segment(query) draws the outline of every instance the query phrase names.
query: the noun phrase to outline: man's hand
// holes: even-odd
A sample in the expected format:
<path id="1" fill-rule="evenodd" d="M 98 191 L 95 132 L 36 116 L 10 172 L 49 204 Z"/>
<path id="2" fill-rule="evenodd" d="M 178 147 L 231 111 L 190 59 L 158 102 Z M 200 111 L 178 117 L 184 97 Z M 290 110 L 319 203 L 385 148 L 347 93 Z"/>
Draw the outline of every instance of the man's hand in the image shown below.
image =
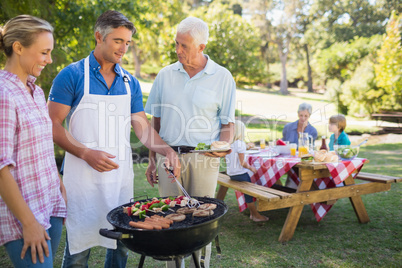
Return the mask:
<path id="1" fill-rule="evenodd" d="M 99 172 L 104 172 L 111 171 L 111 170 L 119 168 L 119 165 L 117 164 L 112 160 L 111 159 L 117 157 L 104 151 L 94 150 L 87 148 L 84 152 L 81 158 L 87 162 L 90 166 Z"/>
<path id="2" fill-rule="evenodd" d="M 150 159 L 148 166 L 148 167 L 145 174 L 147 179 L 147 180 L 152 187 L 154 187 L 155 186 L 153 185 L 158 183 L 158 178 L 156 170 L 155 160 L 153 158 L 152 160 Z"/>
<path id="3" fill-rule="evenodd" d="M 24 244 L 21 253 L 21 258 L 24 259 L 27 249 L 30 248 L 31 250 L 31 254 L 32 262 L 36 265 L 37 259 L 37 254 L 39 257 L 39 261 L 44 264 L 44 255 L 49 258 L 49 249 L 46 240 L 51 240 L 45 229 L 36 220 L 28 224 L 30 225 L 23 226 L 23 238 Z"/>
<path id="4" fill-rule="evenodd" d="M 224 157 L 228 154 L 230 154 L 232 150 L 230 148 L 230 150 L 222 152 L 209 152 L 204 154 L 209 157 L 213 157 L 217 158 Z"/>
<path id="5" fill-rule="evenodd" d="M 67 195 L 65 187 L 63 182 L 59 174 L 60 184 L 60 191 L 65 202 L 67 208 Z M 66 220 L 66 218 L 64 218 L 63 221 L 63 225 L 65 224 Z"/>
<path id="6" fill-rule="evenodd" d="M 165 162 L 166 163 L 164 163 L 167 168 L 171 169 L 172 166 L 173 168 L 173 173 L 176 178 L 178 178 L 180 177 L 181 169 L 181 165 L 178 157 L 175 151 L 174 152 L 172 148 L 166 155 Z M 167 170 L 166 172 L 169 174 L 169 173 Z"/>

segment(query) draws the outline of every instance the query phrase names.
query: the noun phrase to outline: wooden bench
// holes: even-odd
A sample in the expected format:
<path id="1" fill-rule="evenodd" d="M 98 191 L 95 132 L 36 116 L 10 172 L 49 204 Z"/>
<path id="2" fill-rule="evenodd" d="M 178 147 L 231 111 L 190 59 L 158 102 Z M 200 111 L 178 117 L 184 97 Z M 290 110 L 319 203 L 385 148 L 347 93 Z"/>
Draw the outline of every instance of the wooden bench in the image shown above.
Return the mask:
<path id="1" fill-rule="evenodd" d="M 345 181 L 346 186 L 317 190 L 313 188 L 312 179 L 321 173 L 317 171 L 313 171 L 310 175 L 304 176 L 303 181 L 308 180 L 312 181 L 305 187 L 299 185 L 298 190 L 291 189 L 277 184 L 270 188 L 249 182 L 242 182 L 231 180 L 229 176 L 223 173 L 219 173 L 218 180 L 219 187 L 216 198 L 223 201 L 229 188 L 236 190 L 254 197 L 258 200 L 257 209 L 260 211 L 265 211 L 286 208 L 290 209 L 279 239 L 280 242 L 286 242 L 292 238 L 296 226 L 303 206 L 313 203 L 322 202 L 328 202 L 333 204 L 337 199 L 345 198 L 349 198 L 351 202 L 360 223 L 366 223 L 370 221 L 368 215 L 360 197 L 362 195 L 380 192 L 389 191 L 392 183 L 402 182 L 402 178 L 375 174 L 363 172 L 359 173 L 355 178 L 364 181 L 361 183 L 356 183 L 350 175 Z M 293 210 L 299 210 L 296 214 L 300 214 L 293 217 Z M 326 177 L 322 175 L 318 177 Z M 327 176 L 330 174 L 323 174 Z"/>
<path id="2" fill-rule="evenodd" d="M 368 181 L 384 183 L 388 184 L 391 183 L 395 183 L 400 182 L 402 181 L 402 177 L 397 177 L 382 175 L 364 172 L 360 172 L 356 177 L 356 179 L 364 180 Z"/>
<path id="3" fill-rule="evenodd" d="M 402 134 L 402 112 L 392 111 L 385 111 L 381 113 L 372 114 L 371 117 L 377 121 L 377 126 L 382 128 L 383 132 L 388 133 Z M 379 120 L 396 123 L 396 125 L 394 126 L 383 126 L 380 124 L 378 124 L 378 120 Z"/>
<path id="4" fill-rule="evenodd" d="M 258 200 L 262 201 L 266 201 L 268 202 L 274 200 L 279 201 L 277 200 L 289 198 L 293 194 L 282 191 L 255 184 L 250 182 L 238 181 L 231 180 L 229 176 L 225 174 L 220 173 L 218 177 L 218 183 L 220 187 L 216 196 L 217 199 L 224 200 L 228 189 L 229 188 L 240 191 L 245 194 L 247 194 L 254 197 Z"/>

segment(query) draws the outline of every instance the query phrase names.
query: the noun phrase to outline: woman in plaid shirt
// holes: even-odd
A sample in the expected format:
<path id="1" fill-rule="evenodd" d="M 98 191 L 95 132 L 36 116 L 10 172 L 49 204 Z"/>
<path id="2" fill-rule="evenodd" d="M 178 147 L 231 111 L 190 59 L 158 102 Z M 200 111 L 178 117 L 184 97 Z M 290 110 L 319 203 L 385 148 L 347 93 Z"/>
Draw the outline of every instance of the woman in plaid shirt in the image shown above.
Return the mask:
<path id="1" fill-rule="evenodd" d="M 15 267 L 30 267 L 35 264 L 41 267 L 53 267 L 52 252 L 56 251 L 61 236 L 63 220 L 66 216 L 66 203 L 64 187 L 58 174 L 54 156 L 52 133 L 52 124 L 49 117 L 43 91 L 34 82 L 46 65 L 52 63 L 51 54 L 53 47 L 53 28 L 48 22 L 28 15 L 22 15 L 9 20 L 0 31 L 0 49 L 4 51 L 7 58 L 4 70 L 0 70 L 0 245 L 4 245 L 11 260 Z"/>

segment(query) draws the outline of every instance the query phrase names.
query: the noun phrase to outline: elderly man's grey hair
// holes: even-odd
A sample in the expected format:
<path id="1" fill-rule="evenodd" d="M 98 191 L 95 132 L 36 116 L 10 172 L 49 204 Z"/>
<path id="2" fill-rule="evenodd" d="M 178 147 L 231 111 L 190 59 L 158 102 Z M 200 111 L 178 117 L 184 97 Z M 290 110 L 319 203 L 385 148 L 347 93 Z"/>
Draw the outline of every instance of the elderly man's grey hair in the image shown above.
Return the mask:
<path id="1" fill-rule="evenodd" d="M 298 112 L 299 114 L 299 112 L 307 110 L 310 115 L 312 114 L 312 106 L 310 104 L 306 103 L 303 103 L 299 105 Z"/>
<path id="2" fill-rule="evenodd" d="M 207 24 L 202 20 L 198 18 L 193 17 L 189 17 L 181 21 L 177 28 L 177 33 L 184 34 L 190 34 L 190 35 L 194 40 L 194 44 L 197 46 L 201 44 L 207 45 L 209 34 L 209 30 Z"/>

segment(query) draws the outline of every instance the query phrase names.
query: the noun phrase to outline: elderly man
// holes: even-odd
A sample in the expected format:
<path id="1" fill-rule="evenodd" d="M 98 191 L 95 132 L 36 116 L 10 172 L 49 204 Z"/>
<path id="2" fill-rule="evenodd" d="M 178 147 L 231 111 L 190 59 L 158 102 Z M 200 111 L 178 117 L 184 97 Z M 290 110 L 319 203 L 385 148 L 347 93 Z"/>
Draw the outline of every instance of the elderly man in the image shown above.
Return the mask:
<path id="1" fill-rule="evenodd" d="M 199 154 L 189 152 L 200 143 L 210 144 L 215 141 L 225 141 L 229 143 L 232 141 L 235 112 L 235 96 L 236 86 L 232 76 L 228 70 L 214 62 L 208 55 L 203 54 L 209 35 L 208 27 L 205 22 L 197 18 L 190 17 L 183 20 L 178 26 L 175 40 L 177 56 L 179 61 L 162 69 L 156 77 L 144 111 L 153 115 L 151 124 L 165 142 L 178 152 L 182 167 L 181 177 L 179 181 L 190 195 L 214 197 L 219 169 L 219 157 L 224 157 L 228 152 Z M 182 194 L 176 183 L 172 183 L 163 170 L 163 157 L 150 150 L 150 163 L 146 173 L 148 181 L 152 186 L 158 182 L 160 195 L 165 196 Z M 205 267 L 209 267 L 210 245 L 206 249 Z M 157 171 L 159 176 L 155 176 Z"/>

